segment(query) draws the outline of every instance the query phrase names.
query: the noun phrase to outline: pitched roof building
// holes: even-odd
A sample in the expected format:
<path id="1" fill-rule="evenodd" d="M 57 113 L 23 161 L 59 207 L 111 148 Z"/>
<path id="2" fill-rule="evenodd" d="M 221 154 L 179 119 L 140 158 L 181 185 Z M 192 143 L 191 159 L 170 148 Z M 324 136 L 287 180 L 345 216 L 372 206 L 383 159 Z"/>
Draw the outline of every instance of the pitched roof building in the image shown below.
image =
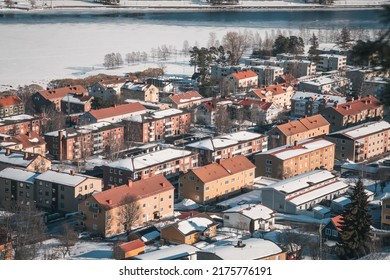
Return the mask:
<path id="1" fill-rule="evenodd" d="M 45 155 L 46 153 L 46 143 L 42 137 L 36 133 L 34 132 L 30 132 L 32 133 L 21 134 L 8 138 L 0 143 L 0 147 L 4 148 L 8 148 L 14 150 L 18 150 L 31 153 Z"/>
<path id="2" fill-rule="evenodd" d="M 194 91 L 188 91 L 188 92 L 176 94 L 176 93 L 170 95 L 165 101 L 171 104 L 173 108 L 181 109 L 184 108 L 190 108 L 196 106 L 198 106 L 201 102 L 203 98 L 204 97 L 198 93 L 200 92 Z"/>
<path id="3" fill-rule="evenodd" d="M 24 105 L 21 99 L 17 96 L 12 95 L 14 96 L 7 96 L 0 98 L 0 118 L 2 118 L 11 116 L 15 115 L 24 114 Z"/>

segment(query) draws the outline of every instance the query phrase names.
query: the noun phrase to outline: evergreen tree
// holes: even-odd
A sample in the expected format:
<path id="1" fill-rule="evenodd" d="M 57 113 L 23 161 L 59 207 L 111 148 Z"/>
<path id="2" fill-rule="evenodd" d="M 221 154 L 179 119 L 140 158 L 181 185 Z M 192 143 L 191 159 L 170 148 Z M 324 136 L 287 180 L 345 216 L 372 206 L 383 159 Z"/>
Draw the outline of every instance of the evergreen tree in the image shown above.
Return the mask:
<path id="1" fill-rule="evenodd" d="M 311 38 L 309 40 L 311 45 L 308 52 L 312 57 L 313 61 L 318 62 L 319 60 L 319 53 L 320 53 L 318 49 L 319 47 L 319 42 L 317 36 L 313 33 Z"/>
<path id="2" fill-rule="evenodd" d="M 288 39 L 288 51 L 292 54 L 298 55 L 299 54 L 303 54 L 304 52 L 304 43 L 302 38 L 301 37 L 291 36 Z"/>
<path id="3" fill-rule="evenodd" d="M 354 188 L 351 197 L 351 203 L 343 210 L 338 243 L 339 254 L 342 259 L 348 259 L 359 258 L 369 253 L 369 249 L 368 244 L 370 240 L 370 233 L 371 217 L 368 208 L 368 197 L 365 192 L 362 181 L 360 179 Z"/>
<path id="4" fill-rule="evenodd" d="M 274 55 L 281 53 L 287 53 L 289 48 L 289 38 L 287 38 L 281 35 L 280 34 L 274 42 L 273 47 L 272 45 L 272 50 Z"/>
<path id="5" fill-rule="evenodd" d="M 338 35 L 336 41 L 336 45 L 340 47 L 343 50 L 349 50 L 352 46 L 352 42 L 350 30 L 346 27 L 343 27 L 339 34 Z"/>

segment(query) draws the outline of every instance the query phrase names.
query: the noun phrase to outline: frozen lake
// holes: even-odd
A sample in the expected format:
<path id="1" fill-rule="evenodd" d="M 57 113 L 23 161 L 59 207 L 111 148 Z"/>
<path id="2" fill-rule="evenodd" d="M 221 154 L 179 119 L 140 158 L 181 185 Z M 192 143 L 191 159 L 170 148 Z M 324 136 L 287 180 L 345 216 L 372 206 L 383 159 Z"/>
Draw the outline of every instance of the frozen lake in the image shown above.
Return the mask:
<path id="1" fill-rule="evenodd" d="M 342 27 L 371 29 L 382 28 L 378 18 L 380 11 L 374 10 L 325 11 L 320 10 L 308 11 L 263 11 L 213 12 L 201 11 L 174 12 L 110 11 L 101 10 L 85 11 L 56 11 L 40 11 L 11 13 L 0 11 L 0 85 L 17 85 L 35 82 L 43 85 L 51 79 L 66 77 L 81 77 L 102 72 L 101 65 L 105 54 L 118 51 L 124 57 L 127 52 L 142 51 L 150 53 L 151 49 L 163 45 L 171 45 L 181 50 L 185 39 L 192 45 L 206 46 L 210 32 L 215 32 L 220 39 L 229 30 L 247 30 L 264 34 L 272 29 L 297 30 L 301 27 L 316 29 L 338 29 Z M 188 57 L 175 57 L 167 66 L 167 73 L 191 74 L 192 68 L 187 65 Z M 120 74 L 130 70 L 139 70 L 147 67 L 157 66 L 157 61 L 149 63 L 113 70 L 107 72 Z"/>

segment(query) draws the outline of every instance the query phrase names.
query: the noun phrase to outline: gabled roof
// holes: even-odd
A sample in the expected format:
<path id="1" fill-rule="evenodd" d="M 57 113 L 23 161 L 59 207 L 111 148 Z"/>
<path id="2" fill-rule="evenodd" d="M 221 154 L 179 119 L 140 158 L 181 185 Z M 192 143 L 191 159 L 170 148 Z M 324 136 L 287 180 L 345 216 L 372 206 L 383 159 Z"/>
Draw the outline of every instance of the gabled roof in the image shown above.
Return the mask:
<path id="1" fill-rule="evenodd" d="M 343 219 L 342 215 L 338 215 L 338 216 L 331 218 L 331 220 L 334 225 L 338 231 L 341 231 L 341 226 Z"/>
<path id="2" fill-rule="evenodd" d="M 122 84 L 122 85 L 129 81 L 128 78 L 118 78 L 116 79 L 106 80 L 102 80 L 98 82 L 99 85 L 106 89 L 112 86 L 113 85 L 117 85 Z"/>
<path id="3" fill-rule="evenodd" d="M 225 168 L 228 172 L 229 174 L 233 174 L 248 170 L 252 168 L 255 168 L 255 165 L 243 155 L 238 155 L 236 156 L 228 159 L 220 160 L 220 165 Z"/>
<path id="4" fill-rule="evenodd" d="M 30 132 L 32 133 L 24 134 L 20 134 L 12 137 L 6 140 L 7 143 L 15 143 L 12 145 L 18 144 L 22 144 L 23 146 L 23 148 L 28 148 L 39 145 L 43 145 L 46 144 L 46 143 L 42 137 L 36 133 L 34 132 Z M 0 142 L 0 146 L 8 146 L 2 144 L 6 142 L 2 142 L 1 144 Z"/>
<path id="5" fill-rule="evenodd" d="M 271 85 L 263 87 L 263 90 L 267 91 L 272 93 L 272 95 L 276 95 L 285 93 L 289 87 L 292 87 L 289 84 L 285 83 L 281 84 L 279 84 Z"/>
<path id="6" fill-rule="evenodd" d="M 318 114 L 313 116 L 308 117 L 293 121 L 290 121 L 284 124 L 278 125 L 277 127 L 284 135 L 289 136 L 293 135 L 314 129 L 322 127 L 328 125 L 329 127 L 329 123 L 322 115 Z"/>
<path id="7" fill-rule="evenodd" d="M 354 115 L 358 114 L 363 111 L 372 109 L 376 109 L 383 105 L 379 100 L 372 96 L 369 96 L 362 98 L 359 100 L 355 100 L 341 104 L 336 105 L 338 106 L 330 107 L 337 112 L 342 115 Z"/>
<path id="8" fill-rule="evenodd" d="M 163 175 L 159 174 L 152 177 L 133 182 L 132 181 L 131 186 L 125 185 L 120 186 L 98 193 L 92 194 L 93 198 L 97 201 L 102 208 L 107 209 L 115 208 L 120 206 L 124 204 L 123 198 L 127 196 L 133 197 L 137 200 L 171 190 L 175 190 L 173 186 Z"/>
<path id="9" fill-rule="evenodd" d="M 78 186 L 81 183 L 89 178 L 98 179 L 98 178 L 91 177 L 81 174 L 76 174 L 72 175 L 72 174 L 49 170 L 39 175 L 36 179 L 43 181 L 51 182 L 74 187 Z"/>
<path id="10" fill-rule="evenodd" d="M 92 110 L 88 112 L 92 115 L 92 116 L 98 120 L 117 116 L 127 114 L 134 113 L 140 111 L 146 111 L 146 108 L 142 105 L 140 103 L 136 102 L 136 103 L 125 104 L 107 108 L 105 108 L 97 110 Z"/>
<path id="11" fill-rule="evenodd" d="M 62 88 L 50 89 L 37 92 L 44 98 L 48 100 L 56 99 L 58 98 L 62 98 L 68 94 L 73 94 L 82 95 L 87 94 L 87 90 L 83 87 L 79 85 L 75 85 L 77 86 L 64 87 Z"/>
<path id="12" fill-rule="evenodd" d="M 6 163 L 10 165 L 18 166 L 26 168 L 27 167 L 38 157 L 40 157 L 44 158 L 43 156 L 36 154 L 31 153 L 27 153 L 19 151 L 12 150 L 12 153 L 8 155 L 6 154 L 6 150 L 0 150 L 0 162 Z"/>
<path id="13" fill-rule="evenodd" d="M 197 215 L 178 222 L 167 226 L 168 227 L 173 227 L 175 228 L 184 235 L 188 235 L 193 233 L 196 232 L 203 232 L 213 225 L 216 225 L 216 223 L 209 215 L 204 213 L 201 213 Z"/>
<path id="14" fill-rule="evenodd" d="M 242 71 L 235 73 L 232 74 L 233 77 L 239 80 L 244 79 L 256 77 L 258 76 L 254 71 L 250 70 L 245 70 L 243 71 Z"/>
<path id="15" fill-rule="evenodd" d="M 329 134 L 330 137 L 334 136 L 339 137 L 337 136 L 342 136 L 346 137 L 350 139 L 355 139 L 355 140 L 366 136 L 390 129 L 390 123 L 389 123 L 385 121 L 379 121 L 375 122 L 370 122 L 355 126 L 335 132 L 331 134 Z"/>
<path id="16" fill-rule="evenodd" d="M 197 91 L 189 91 L 184 93 L 178 94 L 174 94 L 169 96 L 168 98 L 173 102 L 178 105 L 181 104 L 196 101 L 194 100 L 199 100 L 203 98 Z"/>
<path id="17" fill-rule="evenodd" d="M 0 107 L 6 107 L 16 105 L 22 104 L 22 100 L 17 96 L 8 96 L 0 98 Z"/>
<path id="18" fill-rule="evenodd" d="M 19 181 L 20 182 L 25 182 L 30 184 L 34 184 L 35 179 L 39 174 L 34 172 L 22 169 L 14 168 L 7 168 L 0 171 L 0 178 L 2 178 Z"/>
<path id="19" fill-rule="evenodd" d="M 259 220 L 259 219 L 263 220 L 267 220 L 273 217 L 275 211 L 261 204 L 252 205 L 250 204 L 242 204 L 244 205 L 239 205 L 232 208 L 224 211 L 223 213 L 239 213 L 253 220 Z"/>
<path id="20" fill-rule="evenodd" d="M 120 244 L 119 247 L 123 252 L 127 252 L 132 251 L 137 249 L 142 248 L 145 246 L 144 242 L 143 242 L 139 239 L 137 239 L 132 241 Z"/>
<path id="21" fill-rule="evenodd" d="M 257 105 L 259 106 L 261 110 L 267 111 L 272 105 L 272 103 L 268 102 L 266 102 L 258 100 L 249 99 L 246 99 L 242 100 L 234 101 L 235 104 L 238 104 L 244 106 L 248 106 Z"/>

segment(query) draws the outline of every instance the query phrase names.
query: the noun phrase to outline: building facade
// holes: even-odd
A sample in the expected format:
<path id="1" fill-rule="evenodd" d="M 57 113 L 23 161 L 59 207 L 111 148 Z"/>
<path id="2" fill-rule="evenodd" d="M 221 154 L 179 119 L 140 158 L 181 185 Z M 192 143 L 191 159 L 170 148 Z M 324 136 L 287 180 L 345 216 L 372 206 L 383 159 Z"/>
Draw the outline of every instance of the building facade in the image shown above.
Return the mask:
<path id="1" fill-rule="evenodd" d="M 11 116 L 24 114 L 25 113 L 24 109 L 24 105 L 22 101 L 19 97 L 15 96 L 7 96 L 0 98 L 0 118 L 10 117 Z"/>

